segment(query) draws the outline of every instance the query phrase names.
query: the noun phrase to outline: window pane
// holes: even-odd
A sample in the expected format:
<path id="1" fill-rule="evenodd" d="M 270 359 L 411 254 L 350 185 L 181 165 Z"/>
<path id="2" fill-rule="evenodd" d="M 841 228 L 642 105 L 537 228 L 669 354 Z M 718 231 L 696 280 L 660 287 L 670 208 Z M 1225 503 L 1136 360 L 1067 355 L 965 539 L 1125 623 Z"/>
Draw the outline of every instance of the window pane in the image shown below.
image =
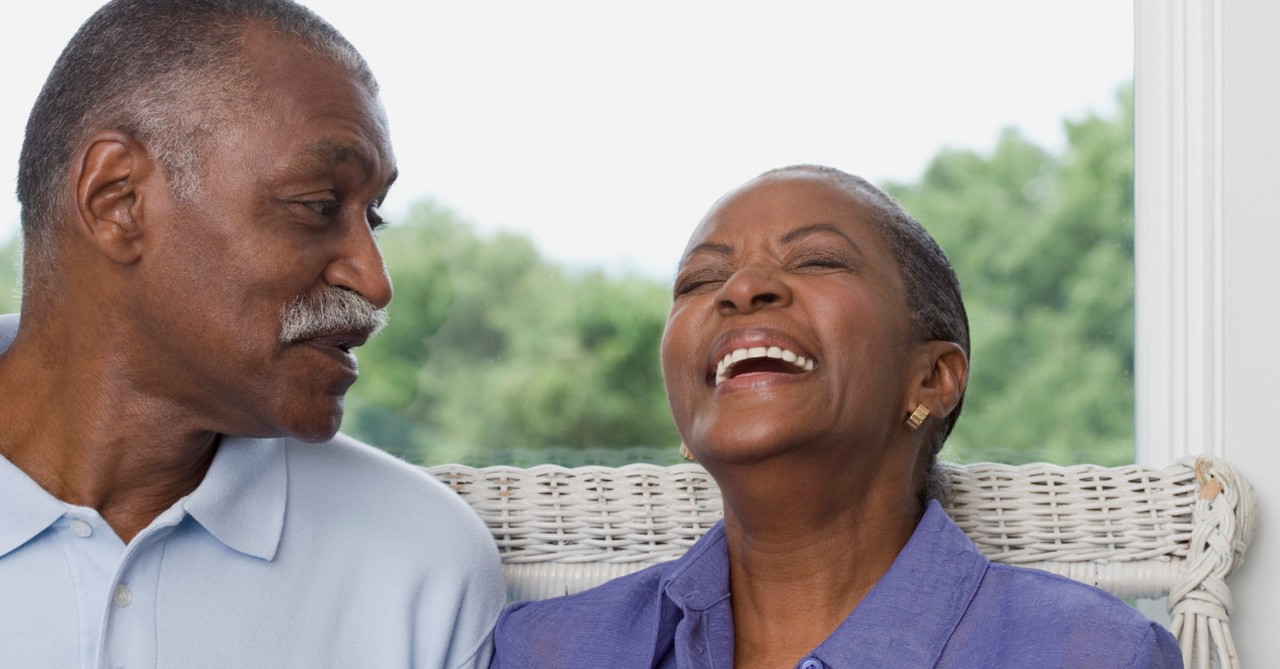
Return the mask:
<path id="1" fill-rule="evenodd" d="M 889 3 L 794 2 L 602 3 L 584 2 L 408 4 L 390 0 L 308 2 L 349 36 L 379 74 L 402 175 L 385 210 L 393 224 L 381 237 L 397 289 L 390 328 L 361 352 L 362 377 L 351 393 L 344 431 L 416 461 L 615 463 L 634 460 L 675 462 L 678 439 L 666 410 L 656 356 L 675 263 L 693 226 L 716 197 L 763 170 L 800 162 L 826 163 L 869 178 L 892 191 L 938 238 L 961 273 L 974 334 L 973 376 L 963 418 L 944 458 L 1116 462 L 1132 460 L 1132 171 L 1131 148 L 1132 4 L 1108 0 L 1056 3 L 926 0 Z M 6 90 L 28 91 L 5 105 L 5 152 L 16 157 L 21 124 L 55 52 L 89 11 L 33 7 L 2 10 L 40 28 L 42 66 L 4 73 Z M 15 204 L 0 219 L 0 239 L 16 228 Z"/>

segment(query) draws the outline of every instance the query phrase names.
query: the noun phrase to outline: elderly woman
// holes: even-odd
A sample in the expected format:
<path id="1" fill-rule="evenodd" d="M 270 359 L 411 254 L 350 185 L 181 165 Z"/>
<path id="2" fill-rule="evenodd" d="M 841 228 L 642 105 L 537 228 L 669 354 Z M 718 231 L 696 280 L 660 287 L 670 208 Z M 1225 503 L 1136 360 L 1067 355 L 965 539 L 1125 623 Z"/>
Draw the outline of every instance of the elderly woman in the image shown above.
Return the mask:
<path id="1" fill-rule="evenodd" d="M 860 178 L 819 166 L 795 166 L 766 173 L 719 200 L 694 232 L 679 268 L 662 348 L 663 373 L 676 426 L 692 454 L 719 483 L 726 516 L 681 558 L 572 596 L 512 605 L 498 623 L 496 666 L 521 668 L 874 667 L 1034 668 L 1182 667 L 1173 636 L 1105 592 L 1047 573 L 990 563 L 931 498 L 931 470 L 960 410 L 968 374 L 968 326 L 957 279 L 946 257 L 928 233 L 889 197 Z"/>

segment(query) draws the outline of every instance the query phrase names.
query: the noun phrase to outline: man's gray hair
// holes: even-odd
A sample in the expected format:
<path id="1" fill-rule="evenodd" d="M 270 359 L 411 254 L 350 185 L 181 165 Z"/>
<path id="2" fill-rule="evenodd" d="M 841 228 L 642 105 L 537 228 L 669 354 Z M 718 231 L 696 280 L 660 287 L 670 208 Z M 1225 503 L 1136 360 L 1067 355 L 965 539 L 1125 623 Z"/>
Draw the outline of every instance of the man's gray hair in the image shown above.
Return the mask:
<path id="1" fill-rule="evenodd" d="M 21 206 L 26 269 L 53 264 L 71 160 L 92 133 L 105 129 L 119 130 L 143 143 L 164 169 L 174 196 L 186 200 L 199 190 L 203 156 L 215 132 L 248 111 L 254 90 L 248 78 L 248 65 L 241 57 L 249 28 L 258 26 L 293 40 L 339 65 L 376 92 L 377 84 L 363 58 L 336 29 L 306 8 L 289 0 L 113 0 L 102 7 L 82 25 L 59 56 L 29 116 L 20 159 L 17 192 Z"/>
<path id="2" fill-rule="evenodd" d="M 794 165 L 765 172 L 760 178 L 793 174 L 808 174 L 828 179 L 850 192 L 868 209 L 873 224 L 877 227 L 895 259 L 905 287 L 907 304 L 916 335 L 923 340 L 939 340 L 957 343 L 964 351 L 967 358 L 971 356 L 969 325 L 958 278 L 948 258 L 929 232 L 889 195 L 866 180 L 834 168 L 818 165 Z M 959 417 L 963 403 L 963 393 L 953 412 L 930 433 L 929 471 L 925 497 L 943 497 L 946 483 L 940 480 L 941 471 L 936 465 L 936 458 Z"/>

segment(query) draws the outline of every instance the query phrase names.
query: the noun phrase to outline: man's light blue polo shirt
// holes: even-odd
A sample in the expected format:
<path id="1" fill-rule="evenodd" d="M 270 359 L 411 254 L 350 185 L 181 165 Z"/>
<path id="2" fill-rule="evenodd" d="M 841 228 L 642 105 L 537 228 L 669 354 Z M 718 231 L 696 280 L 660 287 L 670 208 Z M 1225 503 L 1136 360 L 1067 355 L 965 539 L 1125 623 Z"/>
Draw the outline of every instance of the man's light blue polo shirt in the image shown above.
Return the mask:
<path id="1" fill-rule="evenodd" d="M 493 626 L 504 601 L 505 590 L 495 545 L 481 521 L 457 495 L 424 472 L 341 435 L 323 444 L 309 444 L 287 439 L 224 438 L 203 482 L 125 545 L 92 509 L 61 503 L 5 458 L 0 457 L 0 667 L 53 669 L 80 667 L 246 668 L 345 667 L 487 667 Z M 0 332 L 0 352 L 12 339 Z"/>

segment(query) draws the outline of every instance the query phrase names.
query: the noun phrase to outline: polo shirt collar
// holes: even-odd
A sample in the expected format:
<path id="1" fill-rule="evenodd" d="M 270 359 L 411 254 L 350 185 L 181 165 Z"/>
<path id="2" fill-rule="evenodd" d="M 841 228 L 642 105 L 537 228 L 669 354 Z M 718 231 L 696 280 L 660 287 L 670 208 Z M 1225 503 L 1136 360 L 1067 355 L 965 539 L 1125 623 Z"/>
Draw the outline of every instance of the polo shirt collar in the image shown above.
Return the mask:
<path id="1" fill-rule="evenodd" d="M 236 551 L 268 561 L 274 559 L 282 536 L 287 498 L 287 451 L 284 439 L 258 439 L 224 436 L 204 479 L 185 501 L 184 510 L 218 540 Z"/>
<path id="2" fill-rule="evenodd" d="M 936 501 L 930 501 L 917 528 L 890 568 L 844 622 L 810 654 L 831 667 L 870 666 L 900 666 L 921 667 L 934 666 L 980 585 L 989 563 L 959 527 L 955 525 Z"/>
<path id="3" fill-rule="evenodd" d="M 287 469 L 285 439 L 253 439 L 224 436 L 204 479 L 184 503 L 184 510 L 220 541 L 236 551 L 266 560 L 274 559 L 282 534 L 287 493 Z M 46 491 L 16 466 L 0 455 L 0 529 L 0 558 L 29 541 L 59 519 L 69 507 Z M 18 319 L 16 314 L 0 315 L 0 354 L 7 350 L 16 335 Z"/>
<path id="4" fill-rule="evenodd" d="M 0 454 L 0 511 L 0 558 L 29 541 L 51 525 L 66 512 L 67 506 L 48 493 L 24 472 Z M 18 319 L 16 314 L 0 315 L 0 354 L 7 350 L 16 335 Z"/>
<path id="5" fill-rule="evenodd" d="M 728 554 L 722 520 L 711 527 L 679 560 L 677 564 L 667 575 L 662 590 L 671 601 L 682 610 L 704 611 L 729 597 L 729 575 Z"/>
<path id="6" fill-rule="evenodd" d="M 240 553 L 266 560 L 274 559 L 282 535 L 287 494 L 287 471 L 286 450 L 283 439 L 262 440 L 230 437 L 223 437 L 205 478 L 183 503 L 183 510 L 221 542 Z M 65 514 L 69 507 L 45 490 L 24 472 L 4 457 L 0 456 L 0 526 L 0 558 L 29 541 L 52 525 Z"/>
<path id="7" fill-rule="evenodd" d="M 0 454 L 0 511 L 0 558 L 26 543 L 49 527 L 66 513 L 68 506 L 45 490 L 24 472 L 6 458 Z"/>
<path id="8" fill-rule="evenodd" d="M 682 556 L 664 578 L 660 588 L 658 640 L 671 639 L 676 663 L 682 666 L 713 667 L 728 666 L 733 655 L 732 613 L 730 607 L 728 551 L 722 521 L 714 526 Z M 661 644 L 654 648 L 655 655 L 664 652 Z M 654 657 L 648 664 L 655 664 Z"/>

